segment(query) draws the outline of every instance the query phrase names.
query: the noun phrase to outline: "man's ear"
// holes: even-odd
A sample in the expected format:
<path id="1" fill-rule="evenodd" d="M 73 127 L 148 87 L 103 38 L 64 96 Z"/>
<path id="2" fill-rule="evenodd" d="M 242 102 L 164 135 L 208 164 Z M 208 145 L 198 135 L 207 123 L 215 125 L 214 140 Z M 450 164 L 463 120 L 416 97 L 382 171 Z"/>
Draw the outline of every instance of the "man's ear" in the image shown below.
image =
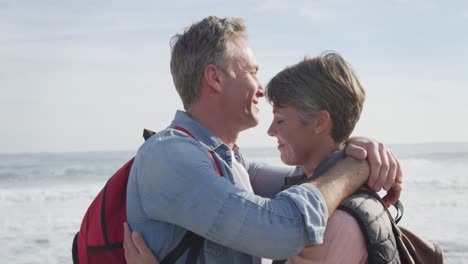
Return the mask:
<path id="1" fill-rule="evenodd" d="M 217 92 L 221 92 L 222 90 L 223 73 L 221 69 L 217 66 L 213 64 L 208 64 L 205 68 L 203 72 L 203 76 L 202 81 L 203 82 L 209 87 L 211 91 Z"/>
<path id="2" fill-rule="evenodd" d="M 315 125 L 315 129 L 317 134 L 331 131 L 332 127 L 332 119 L 330 113 L 326 110 L 320 110 L 317 114 Z"/>

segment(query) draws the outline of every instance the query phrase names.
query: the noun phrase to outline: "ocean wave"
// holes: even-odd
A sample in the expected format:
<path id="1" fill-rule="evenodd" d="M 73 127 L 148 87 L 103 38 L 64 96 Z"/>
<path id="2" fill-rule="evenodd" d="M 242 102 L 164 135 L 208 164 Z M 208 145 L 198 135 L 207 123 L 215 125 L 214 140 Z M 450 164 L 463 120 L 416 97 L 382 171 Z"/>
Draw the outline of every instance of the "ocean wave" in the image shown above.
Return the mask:
<path id="1" fill-rule="evenodd" d="M 92 199 L 96 196 L 103 186 L 104 185 L 92 185 L 88 186 L 82 186 L 78 188 L 65 188 L 61 189 L 56 187 L 46 190 L 37 188 L 13 189 L 0 189 L 0 205 L 5 206 L 9 204 L 25 204 L 38 203 L 61 202 L 67 202 L 75 200 L 80 201 L 84 199 Z"/>
<path id="2" fill-rule="evenodd" d="M 436 241 L 441 247 L 444 253 L 444 260 L 448 263 L 464 263 L 468 256 L 468 246 L 466 241 L 459 242 L 455 241 L 451 241 L 443 240 L 441 241 Z"/>
<path id="3" fill-rule="evenodd" d="M 13 180 L 19 177 L 19 176 L 16 172 L 12 171 L 0 171 L 0 181 L 6 181 Z"/>
<path id="4" fill-rule="evenodd" d="M 428 183 L 433 182 L 448 183 L 452 182 L 456 184 L 460 184 L 465 185 L 468 181 L 467 175 L 468 167 L 468 162 L 458 160 L 444 161 L 433 161 L 426 159 L 420 159 L 413 158 L 400 161 L 405 180 L 409 180 L 411 182 L 426 182 Z"/>
<path id="5" fill-rule="evenodd" d="M 109 153 L 49 153 L 0 155 L 0 183 L 9 182 L 40 182 L 45 180 L 68 181 L 88 181 L 105 179 L 109 177 L 131 157 L 131 153 L 125 152 L 113 152 Z"/>
<path id="6" fill-rule="evenodd" d="M 432 152 L 430 153 L 425 153 L 407 154 L 399 156 L 398 155 L 399 158 L 404 160 L 409 159 L 420 159 L 439 162 L 442 161 L 467 161 L 468 159 L 468 153 L 466 152 Z"/>
<path id="7" fill-rule="evenodd" d="M 11 168 L 0 170 L 0 183 L 8 184 L 12 185 L 17 184 L 28 184 L 40 183 L 48 180 L 51 184 L 55 184 L 69 182 L 85 182 L 102 181 L 107 179 L 114 174 L 120 164 L 107 164 L 109 165 L 91 166 L 78 165 L 57 167 L 35 166 L 28 168 L 17 169 Z"/>

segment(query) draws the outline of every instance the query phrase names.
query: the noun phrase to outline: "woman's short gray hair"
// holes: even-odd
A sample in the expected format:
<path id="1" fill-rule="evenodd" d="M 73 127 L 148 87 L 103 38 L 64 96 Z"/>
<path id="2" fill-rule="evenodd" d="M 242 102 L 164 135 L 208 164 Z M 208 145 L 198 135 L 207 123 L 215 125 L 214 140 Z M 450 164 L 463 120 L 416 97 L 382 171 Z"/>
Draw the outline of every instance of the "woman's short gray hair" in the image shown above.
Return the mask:
<path id="1" fill-rule="evenodd" d="M 185 109 L 189 110 L 192 105 L 197 99 L 199 94 L 200 83 L 204 71 L 207 65 L 212 64 L 219 66 L 226 70 L 229 74 L 234 75 L 230 66 L 232 58 L 236 51 L 235 46 L 231 43 L 240 38 L 246 38 L 246 26 L 244 21 L 240 18 L 231 17 L 227 18 L 219 18 L 214 16 L 210 16 L 199 22 L 193 24 L 182 33 L 174 36 L 171 40 L 171 46 L 172 50 L 170 66 L 175 87 L 181 98 Z"/>
<path id="2" fill-rule="evenodd" d="M 273 77 L 266 87 L 266 96 L 271 103 L 279 107 L 286 105 L 296 108 L 303 119 L 304 123 L 308 122 L 319 110 L 327 110 L 331 115 L 333 124 L 332 133 L 332 137 L 335 142 L 341 143 L 349 137 L 359 119 L 362 110 L 365 97 L 365 92 L 356 75 L 349 65 L 338 53 L 332 52 L 326 52 L 316 57 L 305 57 L 304 60 L 283 70 Z"/>

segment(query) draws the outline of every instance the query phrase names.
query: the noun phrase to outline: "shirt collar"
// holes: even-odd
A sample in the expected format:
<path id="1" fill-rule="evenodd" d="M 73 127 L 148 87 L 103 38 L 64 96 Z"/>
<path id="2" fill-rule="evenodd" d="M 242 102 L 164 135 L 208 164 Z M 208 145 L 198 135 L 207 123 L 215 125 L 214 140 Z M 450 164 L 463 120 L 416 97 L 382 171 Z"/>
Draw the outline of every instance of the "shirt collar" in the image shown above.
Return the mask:
<path id="1" fill-rule="evenodd" d="M 172 128 L 176 126 L 182 127 L 189 131 L 196 139 L 202 143 L 207 146 L 210 151 L 214 151 L 216 149 L 220 146 L 224 144 L 221 139 L 220 139 L 210 132 L 209 130 L 193 119 L 184 111 L 178 110 L 175 115 L 174 119 L 170 126 Z M 237 148 L 237 146 L 234 147 Z"/>

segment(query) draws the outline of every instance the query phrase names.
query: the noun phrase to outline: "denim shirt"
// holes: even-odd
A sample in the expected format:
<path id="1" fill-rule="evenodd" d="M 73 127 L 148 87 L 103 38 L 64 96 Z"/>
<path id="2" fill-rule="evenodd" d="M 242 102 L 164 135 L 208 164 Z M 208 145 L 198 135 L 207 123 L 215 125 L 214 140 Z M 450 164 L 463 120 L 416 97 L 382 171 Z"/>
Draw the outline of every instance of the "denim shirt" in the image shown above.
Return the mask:
<path id="1" fill-rule="evenodd" d="M 188 230 L 207 238 L 197 263 L 252 263 L 252 255 L 274 259 L 284 259 L 297 254 L 307 243 L 318 244 L 322 242 L 328 215 L 326 204 L 320 192 L 311 184 L 303 184 L 278 193 L 269 187 L 263 189 L 258 184 L 263 182 L 268 185 L 265 174 L 272 173 L 274 179 L 283 178 L 292 173 L 290 169 L 279 171 L 275 168 L 253 162 L 246 165 L 254 190 L 264 193 L 272 199 L 259 196 L 245 191 L 234 186 L 231 168 L 233 158 L 229 147 L 200 124 L 183 112 L 178 111 L 170 127 L 154 135 L 141 146 L 137 153 L 130 173 L 127 190 L 127 220 L 132 229 L 139 231 L 155 255 L 161 260 L 177 245 Z M 209 155 L 210 150 L 222 173 L 222 178 L 217 174 L 212 160 Z M 183 132 L 173 129 L 174 126 L 180 126 L 188 130 L 196 139 L 192 138 Z M 235 158 L 242 159 L 239 150 L 235 148 Z M 185 263 L 186 254 L 176 262 Z"/>

